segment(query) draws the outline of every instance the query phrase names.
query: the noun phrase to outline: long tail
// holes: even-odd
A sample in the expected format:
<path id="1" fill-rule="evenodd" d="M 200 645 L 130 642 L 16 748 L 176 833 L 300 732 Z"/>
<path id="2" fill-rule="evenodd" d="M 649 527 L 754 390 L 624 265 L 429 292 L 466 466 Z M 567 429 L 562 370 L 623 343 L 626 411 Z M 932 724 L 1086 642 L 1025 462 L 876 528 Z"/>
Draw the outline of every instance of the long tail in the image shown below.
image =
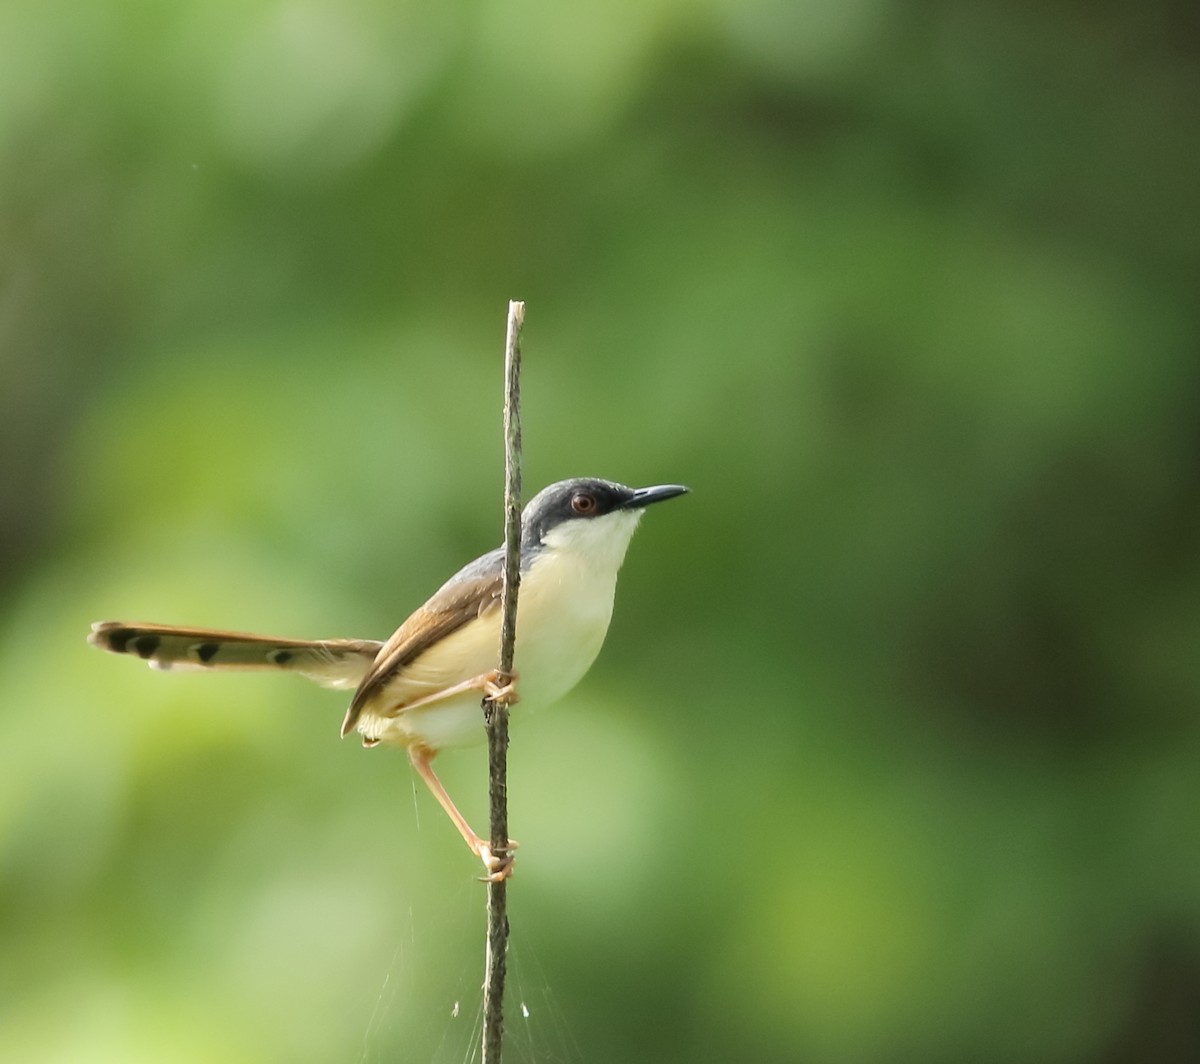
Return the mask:
<path id="1" fill-rule="evenodd" d="M 94 646 L 117 654 L 134 654 L 158 669 L 205 669 L 272 670 L 293 672 L 324 686 L 341 689 L 356 688 L 369 670 L 383 644 L 377 641 L 344 639 L 322 640 L 295 640 L 219 630 L 124 622 L 108 621 L 94 624 L 87 640 Z"/>

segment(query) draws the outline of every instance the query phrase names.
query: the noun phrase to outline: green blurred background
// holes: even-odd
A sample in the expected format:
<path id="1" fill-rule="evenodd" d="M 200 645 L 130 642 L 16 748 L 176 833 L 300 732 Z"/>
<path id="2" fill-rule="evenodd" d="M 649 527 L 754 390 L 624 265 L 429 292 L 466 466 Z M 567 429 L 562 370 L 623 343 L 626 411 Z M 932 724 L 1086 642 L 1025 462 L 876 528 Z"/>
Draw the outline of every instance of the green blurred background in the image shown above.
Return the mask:
<path id="1" fill-rule="evenodd" d="M 346 698 L 284 677 L 161 675 L 85 647 L 87 624 L 104 617 L 184 622 L 305 636 L 383 637 L 450 572 L 500 539 L 500 390 L 505 301 L 526 299 L 526 488 L 575 474 L 692 485 L 691 497 L 650 513 L 631 550 L 606 651 L 585 683 L 557 710 L 516 728 L 511 754 L 512 831 L 524 843 L 514 888 L 510 1059 L 535 1061 L 1128 1062 L 1200 1060 L 1200 539 L 1200 73 L 1200 33 L 1193 5 L 740 0 L 272 3 L 8 0 L 0 20 L 0 1058 L 27 1061 L 452 1061 L 473 1059 L 484 901 L 474 861 L 400 756 L 336 739 Z M 484 820 L 484 754 L 471 750 L 438 763 L 472 819 Z"/>

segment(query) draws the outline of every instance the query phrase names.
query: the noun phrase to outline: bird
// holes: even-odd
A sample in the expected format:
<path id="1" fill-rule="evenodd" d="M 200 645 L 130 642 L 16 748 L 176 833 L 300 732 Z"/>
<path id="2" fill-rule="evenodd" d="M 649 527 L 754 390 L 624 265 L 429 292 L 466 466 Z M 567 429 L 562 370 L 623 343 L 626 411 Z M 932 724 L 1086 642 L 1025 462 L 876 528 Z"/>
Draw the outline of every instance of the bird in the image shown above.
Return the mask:
<path id="1" fill-rule="evenodd" d="M 388 746 L 405 749 L 411 763 L 485 869 L 485 879 L 500 881 L 512 874 L 514 842 L 494 854 L 489 841 L 474 832 L 434 772 L 433 761 L 441 750 L 481 743 L 485 737 L 480 701 L 485 696 L 534 707 L 552 704 L 570 691 L 591 667 L 602 647 L 612 614 L 617 576 L 634 533 L 647 506 L 686 494 L 689 488 L 674 484 L 635 488 L 604 479 L 585 477 L 557 481 L 536 494 L 522 511 L 519 591 L 513 673 L 503 676 L 497 669 L 505 547 L 495 548 L 465 565 L 407 618 L 386 642 L 364 639 L 292 639 L 205 628 L 104 620 L 93 625 L 87 641 L 104 651 L 135 656 L 158 670 L 251 670 L 291 672 L 329 688 L 354 691 L 341 727 L 342 737 L 358 732 L 365 747 Z"/>

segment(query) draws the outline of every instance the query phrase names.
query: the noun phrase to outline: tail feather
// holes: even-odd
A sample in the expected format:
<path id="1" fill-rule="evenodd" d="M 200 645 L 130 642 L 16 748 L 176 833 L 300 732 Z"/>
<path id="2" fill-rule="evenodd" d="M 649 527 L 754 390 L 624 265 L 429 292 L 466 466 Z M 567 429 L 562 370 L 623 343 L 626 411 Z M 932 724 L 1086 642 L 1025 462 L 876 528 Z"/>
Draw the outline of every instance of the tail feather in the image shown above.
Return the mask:
<path id="1" fill-rule="evenodd" d="M 271 670 L 294 672 L 323 686 L 341 689 L 354 689 L 369 671 L 383 644 L 377 641 L 343 639 L 321 640 L 297 640 L 210 629 L 110 621 L 95 623 L 87 640 L 94 646 L 113 653 L 135 655 L 161 670 L 186 669 Z"/>

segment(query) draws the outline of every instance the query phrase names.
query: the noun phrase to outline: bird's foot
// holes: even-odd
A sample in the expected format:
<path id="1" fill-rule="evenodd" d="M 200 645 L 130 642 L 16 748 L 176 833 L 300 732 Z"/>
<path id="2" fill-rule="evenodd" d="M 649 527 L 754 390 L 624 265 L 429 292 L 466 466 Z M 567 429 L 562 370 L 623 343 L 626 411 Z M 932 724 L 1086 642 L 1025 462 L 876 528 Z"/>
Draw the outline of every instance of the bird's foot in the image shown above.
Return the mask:
<path id="1" fill-rule="evenodd" d="M 489 840 L 478 839 L 473 848 L 482 861 L 487 874 L 479 879 L 484 882 L 501 882 L 506 880 L 512 875 L 515 862 L 514 852 L 519 846 L 519 842 L 509 839 L 505 848 L 493 853 Z"/>
<path id="2" fill-rule="evenodd" d="M 499 670 L 493 670 L 484 680 L 483 689 L 485 696 L 493 702 L 503 702 L 507 707 L 517 704 L 520 700 L 516 687 L 516 681 L 520 678 L 517 672 L 505 673 Z"/>

